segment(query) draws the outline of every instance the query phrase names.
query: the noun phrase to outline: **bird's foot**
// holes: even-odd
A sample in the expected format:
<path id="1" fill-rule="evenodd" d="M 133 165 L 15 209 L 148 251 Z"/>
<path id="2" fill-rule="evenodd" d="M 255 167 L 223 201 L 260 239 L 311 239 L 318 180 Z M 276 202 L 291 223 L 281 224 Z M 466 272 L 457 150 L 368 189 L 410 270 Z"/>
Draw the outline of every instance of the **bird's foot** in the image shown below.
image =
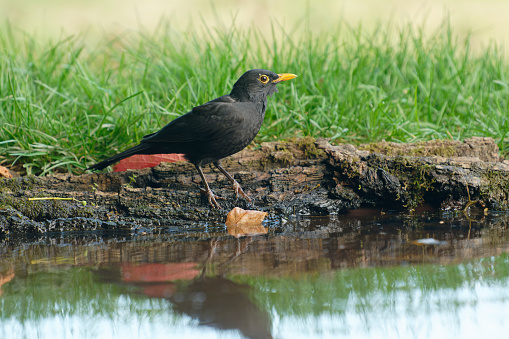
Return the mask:
<path id="1" fill-rule="evenodd" d="M 210 189 L 206 190 L 207 189 L 200 188 L 201 193 L 207 196 L 208 201 L 211 207 L 220 209 L 221 208 L 219 204 L 217 203 L 216 199 L 221 200 L 225 200 L 225 198 L 215 195 Z"/>
<path id="2" fill-rule="evenodd" d="M 233 189 L 237 198 L 240 195 L 246 200 L 250 203 L 252 203 L 252 199 L 243 191 L 240 185 L 235 179 L 233 182 Z"/>

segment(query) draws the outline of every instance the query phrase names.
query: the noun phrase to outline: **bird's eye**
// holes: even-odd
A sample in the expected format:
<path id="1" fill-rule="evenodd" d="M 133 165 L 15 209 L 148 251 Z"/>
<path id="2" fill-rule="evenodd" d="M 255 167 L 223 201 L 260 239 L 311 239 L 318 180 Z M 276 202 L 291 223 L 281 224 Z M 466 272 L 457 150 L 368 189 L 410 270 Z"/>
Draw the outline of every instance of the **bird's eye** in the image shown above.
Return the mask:
<path id="1" fill-rule="evenodd" d="M 266 75 L 260 75 L 259 80 L 264 84 L 268 83 L 269 79 L 270 78 Z"/>

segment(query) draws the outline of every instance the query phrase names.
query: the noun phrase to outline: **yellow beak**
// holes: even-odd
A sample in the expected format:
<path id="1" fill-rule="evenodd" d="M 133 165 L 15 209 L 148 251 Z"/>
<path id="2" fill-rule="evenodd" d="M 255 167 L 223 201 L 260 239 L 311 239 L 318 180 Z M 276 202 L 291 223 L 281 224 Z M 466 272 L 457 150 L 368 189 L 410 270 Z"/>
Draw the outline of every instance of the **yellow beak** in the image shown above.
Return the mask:
<path id="1" fill-rule="evenodd" d="M 279 77 L 271 82 L 274 83 L 278 83 L 280 82 L 289 80 L 293 79 L 297 77 L 297 75 L 288 73 L 281 73 L 283 74 L 278 74 Z"/>

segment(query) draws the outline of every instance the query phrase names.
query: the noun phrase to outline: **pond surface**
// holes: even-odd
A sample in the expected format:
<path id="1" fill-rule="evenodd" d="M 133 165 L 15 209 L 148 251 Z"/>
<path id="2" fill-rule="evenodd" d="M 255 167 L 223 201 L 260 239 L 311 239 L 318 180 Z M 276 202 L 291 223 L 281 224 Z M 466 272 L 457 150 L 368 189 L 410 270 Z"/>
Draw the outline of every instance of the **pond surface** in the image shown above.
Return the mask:
<path id="1" fill-rule="evenodd" d="M 352 212 L 347 215 L 325 218 L 298 216 L 267 222 L 256 236 L 229 235 L 224 225 L 203 223 L 142 234 L 122 233 L 75 233 L 47 235 L 33 238 L 12 236 L 0 240 L 0 338 L 319 338 L 506 338 L 509 331 L 509 215 L 502 213 L 468 216 L 458 212 L 423 212 L 413 214 L 364 209 Z"/>

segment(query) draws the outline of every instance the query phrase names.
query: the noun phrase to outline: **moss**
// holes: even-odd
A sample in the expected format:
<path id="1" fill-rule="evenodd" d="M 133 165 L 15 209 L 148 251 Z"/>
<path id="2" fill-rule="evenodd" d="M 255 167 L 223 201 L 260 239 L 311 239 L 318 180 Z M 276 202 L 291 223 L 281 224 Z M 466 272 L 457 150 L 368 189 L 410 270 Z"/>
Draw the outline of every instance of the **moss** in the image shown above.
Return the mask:
<path id="1" fill-rule="evenodd" d="M 94 215 L 93 207 L 80 205 L 76 202 L 72 202 L 55 200 L 45 200 L 31 201 L 26 198 L 14 197 L 7 195 L 1 195 L 0 207 L 5 208 L 9 207 L 15 209 L 21 214 L 34 221 L 43 221 L 49 219 L 84 217 L 93 217 Z"/>
<path id="2" fill-rule="evenodd" d="M 425 201 L 425 195 L 429 192 L 435 192 L 434 183 L 435 185 L 436 181 L 431 173 L 433 169 L 430 165 L 423 165 L 418 168 L 415 168 L 412 174 L 410 182 L 410 196 L 409 203 L 410 207 L 414 208 L 421 204 Z"/>
<path id="3" fill-rule="evenodd" d="M 361 161 L 360 157 L 355 156 L 350 159 L 350 161 L 344 161 L 340 162 L 337 164 L 341 170 L 341 173 L 347 177 L 351 179 L 355 178 L 359 178 L 361 175 L 360 167 Z"/>
<path id="4" fill-rule="evenodd" d="M 425 202 L 425 195 L 429 192 L 434 192 L 436 181 L 433 176 L 434 166 L 428 164 L 416 159 L 408 157 L 397 156 L 388 161 L 385 156 L 378 156 L 372 153 L 369 165 L 374 171 L 381 169 L 385 171 L 399 180 L 399 187 L 384 187 L 384 190 L 396 192 L 396 200 L 402 203 L 407 207 L 412 209 Z"/>
<path id="5" fill-rule="evenodd" d="M 13 200 L 13 199 L 12 195 L 8 194 L 4 194 L 3 192 L 1 193 L 0 194 L 0 207 L 1 209 L 12 208 Z"/>
<path id="6" fill-rule="evenodd" d="M 265 170 L 265 169 L 269 167 L 267 166 L 271 163 L 270 162 L 269 158 L 264 156 L 260 158 L 259 163 L 262 169 Z"/>
<path id="7" fill-rule="evenodd" d="M 294 155 L 291 149 L 289 149 L 290 143 L 287 141 L 279 143 L 275 146 L 274 152 L 273 150 L 269 155 L 269 159 L 267 160 L 268 162 L 277 163 L 285 165 L 288 165 L 292 163 L 295 159 Z M 265 166 L 269 163 L 266 163 L 261 166 Z"/>
<path id="8" fill-rule="evenodd" d="M 306 136 L 308 137 L 301 138 L 296 141 L 297 146 L 303 151 L 306 158 L 317 158 L 325 155 L 325 153 L 322 149 L 318 149 L 315 144 L 316 140 L 316 139 L 310 136 Z"/>
<path id="9" fill-rule="evenodd" d="M 295 150 L 296 145 L 297 149 L 303 152 L 305 158 L 317 158 L 325 155 L 324 151 L 316 147 L 316 139 L 310 136 L 302 138 L 292 138 L 282 141 L 276 146 L 276 150 L 279 151 L 294 153 L 292 150 Z"/>
<path id="10" fill-rule="evenodd" d="M 292 152 L 287 150 L 280 150 L 271 154 L 272 160 L 277 163 L 283 164 L 284 165 L 288 165 L 292 163 L 295 159 L 295 158 Z"/>
<path id="11" fill-rule="evenodd" d="M 436 180 L 433 175 L 434 167 L 431 165 L 418 160 L 410 159 L 406 157 L 396 157 L 394 160 L 394 167 L 388 172 L 399 178 L 404 185 L 405 193 L 406 191 L 405 197 L 401 197 L 401 201 L 406 204 L 407 207 L 414 208 L 421 204 L 425 201 L 425 197 L 426 193 L 435 191 L 434 183 L 436 185 Z"/>
<path id="12" fill-rule="evenodd" d="M 371 153 L 379 153 L 390 156 L 396 155 L 394 153 L 395 148 L 390 146 L 390 144 L 386 143 L 370 143 L 372 144 L 367 144 L 359 145 L 358 148 L 360 150 L 368 151 Z"/>
<path id="13" fill-rule="evenodd" d="M 448 158 L 456 155 L 456 149 L 455 145 L 449 143 L 445 143 L 439 139 L 434 141 L 420 142 L 413 144 L 398 144 L 385 142 L 360 145 L 358 150 L 365 150 L 374 153 L 381 153 L 388 156 L 404 156 L 417 157 L 440 156 Z"/>
<path id="14" fill-rule="evenodd" d="M 270 167 L 271 164 L 276 164 L 288 166 L 294 163 L 296 159 L 302 160 L 303 159 L 314 159 L 326 156 L 323 150 L 317 148 L 315 144 L 315 139 L 311 137 L 305 137 L 303 138 L 293 138 L 278 142 L 279 143 L 274 144 L 274 148 L 269 147 L 269 151 L 266 154 L 266 156 L 260 158 L 259 163 L 263 169 Z"/>
<path id="15" fill-rule="evenodd" d="M 481 198 L 489 202 L 492 208 L 499 210 L 509 210 L 509 178 L 506 172 L 494 170 L 489 170 L 483 175 L 483 179 L 488 183 L 480 187 L 480 194 Z"/>
<path id="16" fill-rule="evenodd" d="M 0 192 L 9 193 L 18 193 L 20 192 L 34 189 L 41 181 L 37 177 L 31 176 L 20 178 L 0 178 Z"/>

